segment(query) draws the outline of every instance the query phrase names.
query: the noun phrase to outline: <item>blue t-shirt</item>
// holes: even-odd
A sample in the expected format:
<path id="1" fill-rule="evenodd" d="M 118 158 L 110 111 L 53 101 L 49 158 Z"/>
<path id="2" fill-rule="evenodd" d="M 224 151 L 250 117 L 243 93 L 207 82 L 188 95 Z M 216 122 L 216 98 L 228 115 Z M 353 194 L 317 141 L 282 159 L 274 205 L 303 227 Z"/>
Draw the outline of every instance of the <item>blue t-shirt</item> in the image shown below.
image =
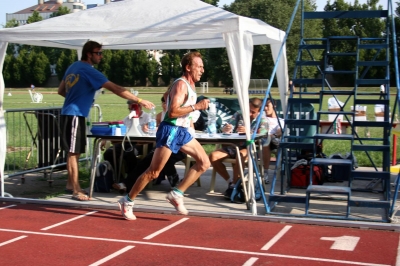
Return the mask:
<path id="1" fill-rule="evenodd" d="M 107 82 L 108 80 L 102 73 L 89 64 L 81 61 L 77 61 L 68 68 L 63 78 L 66 88 L 66 92 L 65 101 L 61 113 L 63 115 L 70 115 L 87 117 L 94 99 L 95 92 L 101 88 L 103 84 Z"/>

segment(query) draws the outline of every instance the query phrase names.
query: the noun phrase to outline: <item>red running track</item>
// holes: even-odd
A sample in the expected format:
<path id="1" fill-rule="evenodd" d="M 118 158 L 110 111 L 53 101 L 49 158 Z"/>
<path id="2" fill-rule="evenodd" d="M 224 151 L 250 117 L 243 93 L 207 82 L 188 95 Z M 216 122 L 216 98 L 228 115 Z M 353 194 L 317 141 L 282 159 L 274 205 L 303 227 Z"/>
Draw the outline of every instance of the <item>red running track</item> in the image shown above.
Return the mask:
<path id="1" fill-rule="evenodd" d="M 145 213 L 136 213 L 137 221 L 128 221 L 123 219 L 119 211 L 113 210 L 96 210 L 24 204 L 6 204 L 0 206 L 0 265 L 161 265 L 308 265 L 395 265 L 398 256 L 399 232 L 291 224 L 285 224 L 270 222 L 227 219 Z"/>

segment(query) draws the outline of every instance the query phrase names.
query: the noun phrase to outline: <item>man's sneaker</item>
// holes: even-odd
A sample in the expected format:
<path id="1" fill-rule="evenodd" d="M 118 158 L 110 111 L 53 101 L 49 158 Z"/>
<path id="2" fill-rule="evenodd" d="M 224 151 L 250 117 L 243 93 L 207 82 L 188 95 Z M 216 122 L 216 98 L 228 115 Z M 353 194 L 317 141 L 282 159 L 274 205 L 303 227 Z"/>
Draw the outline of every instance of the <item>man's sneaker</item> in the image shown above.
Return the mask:
<path id="1" fill-rule="evenodd" d="M 118 200 L 118 204 L 121 211 L 122 216 L 126 219 L 129 220 L 136 220 L 136 216 L 134 215 L 132 210 L 134 205 L 134 202 L 129 202 L 126 198 L 125 196 Z"/>
<path id="2" fill-rule="evenodd" d="M 187 209 L 185 207 L 183 203 L 183 195 L 179 195 L 179 194 L 173 191 L 172 191 L 167 194 L 166 199 L 169 203 L 171 203 L 180 214 L 186 215 L 189 213 Z"/>
<path id="3" fill-rule="evenodd" d="M 264 176 L 263 180 L 264 178 L 264 183 L 267 184 L 271 183 L 270 182 L 269 179 L 268 174 L 269 173 L 265 172 Z"/>
<path id="4" fill-rule="evenodd" d="M 233 185 L 232 187 L 230 182 L 228 189 L 225 191 L 224 196 L 226 199 L 231 200 L 231 197 L 234 187 Z"/>

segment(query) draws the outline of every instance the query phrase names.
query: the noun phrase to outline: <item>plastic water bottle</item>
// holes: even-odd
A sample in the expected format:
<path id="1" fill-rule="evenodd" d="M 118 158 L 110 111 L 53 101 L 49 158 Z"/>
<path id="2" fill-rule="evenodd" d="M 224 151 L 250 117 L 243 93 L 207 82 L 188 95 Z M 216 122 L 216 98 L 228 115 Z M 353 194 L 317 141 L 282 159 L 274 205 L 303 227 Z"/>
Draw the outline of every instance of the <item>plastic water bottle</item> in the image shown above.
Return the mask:
<path id="1" fill-rule="evenodd" d="M 210 102 L 209 106 L 208 115 L 208 123 L 207 130 L 210 137 L 214 137 L 214 134 L 215 136 L 217 130 L 216 127 L 216 106 L 214 102 Z"/>
<path id="2" fill-rule="evenodd" d="M 155 136 L 156 134 L 156 112 L 154 107 L 153 107 L 150 112 L 150 118 L 148 124 L 149 135 L 151 136 Z"/>

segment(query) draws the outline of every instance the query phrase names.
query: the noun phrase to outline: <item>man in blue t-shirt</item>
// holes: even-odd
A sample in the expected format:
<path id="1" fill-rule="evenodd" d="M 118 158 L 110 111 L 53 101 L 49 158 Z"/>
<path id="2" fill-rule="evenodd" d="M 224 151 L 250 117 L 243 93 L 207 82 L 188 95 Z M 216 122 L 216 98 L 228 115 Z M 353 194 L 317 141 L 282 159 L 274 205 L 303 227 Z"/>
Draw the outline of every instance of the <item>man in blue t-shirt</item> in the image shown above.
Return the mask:
<path id="1" fill-rule="evenodd" d="M 72 199 L 82 201 L 90 199 L 80 187 L 78 179 L 79 170 L 78 165 L 80 154 L 85 152 L 86 140 L 86 127 L 85 118 L 88 116 L 96 91 L 105 88 L 122 98 L 136 102 L 146 108 L 151 109 L 155 104 L 139 98 L 124 88 L 110 81 L 99 71 L 92 66 L 101 62 L 102 56 L 102 45 L 94 41 L 88 41 L 83 45 L 81 60 L 74 63 L 68 68 L 58 88 L 58 93 L 65 98 L 61 113 L 62 136 L 63 146 L 68 153 L 67 162 L 68 180 L 67 185 L 67 189 L 72 191 Z"/>

